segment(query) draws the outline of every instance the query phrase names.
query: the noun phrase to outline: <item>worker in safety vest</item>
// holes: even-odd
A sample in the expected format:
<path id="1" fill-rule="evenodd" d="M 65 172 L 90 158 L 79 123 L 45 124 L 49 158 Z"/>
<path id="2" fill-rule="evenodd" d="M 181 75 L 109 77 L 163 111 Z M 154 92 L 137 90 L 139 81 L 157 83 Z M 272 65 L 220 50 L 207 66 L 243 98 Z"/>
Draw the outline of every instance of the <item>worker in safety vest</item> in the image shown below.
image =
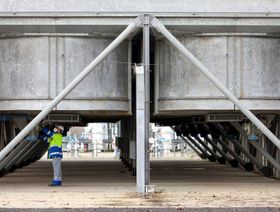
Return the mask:
<path id="1" fill-rule="evenodd" d="M 54 128 L 53 132 L 46 128 L 45 128 L 41 131 L 49 138 L 47 139 L 43 139 L 46 140 L 49 142 L 48 154 L 48 158 L 52 159 L 53 173 L 53 179 L 51 184 L 49 185 L 52 186 L 61 186 L 62 182 L 62 178 L 61 161 L 63 156 L 62 149 L 62 138 L 63 138 L 62 134 L 64 130 L 63 126 L 60 125 Z"/>

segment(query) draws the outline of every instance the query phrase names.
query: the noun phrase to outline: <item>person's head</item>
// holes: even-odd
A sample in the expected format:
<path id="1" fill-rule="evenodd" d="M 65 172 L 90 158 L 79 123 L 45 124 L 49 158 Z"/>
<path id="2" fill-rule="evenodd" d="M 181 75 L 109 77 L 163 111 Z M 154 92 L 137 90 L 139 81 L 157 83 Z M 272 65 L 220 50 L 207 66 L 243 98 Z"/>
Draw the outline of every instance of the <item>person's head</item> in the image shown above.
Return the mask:
<path id="1" fill-rule="evenodd" d="M 64 127 L 60 125 L 56 127 L 57 131 L 57 133 L 63 133 L 64 129 Z"/>

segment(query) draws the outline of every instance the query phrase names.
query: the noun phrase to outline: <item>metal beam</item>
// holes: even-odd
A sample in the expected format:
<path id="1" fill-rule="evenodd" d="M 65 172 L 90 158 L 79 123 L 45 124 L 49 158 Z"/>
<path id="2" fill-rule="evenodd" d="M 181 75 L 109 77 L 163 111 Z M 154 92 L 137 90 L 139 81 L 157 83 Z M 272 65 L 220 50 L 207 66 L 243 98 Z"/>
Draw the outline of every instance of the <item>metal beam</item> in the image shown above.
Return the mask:
<path id="1" fill-rule="evenodd" d="M 82 16 L 75 17 L 75 14 L 60 15 L 60 17 L 49 13 L 44 14 L 40 13 L 37 17 L 32 16 L 32 14 L 20 14 L 17 16 L 11 16 L 0 14 L 0 33 L 3 36 L 18 36 L 22 35 L 29 36 L 36 35 L 65 36 L 69 35 L 76 36 L 78 32 L 80 36 L 92 36 L 113 37 L 123 30 L 134 18 L 139 13 L 131 14 L 128 16 L 123 15 L 123 17 L 113 14 L 110 16 Z M 166 15 L 157 15 L 162 23 L 175 33 L 182 35 L 183 34 L 189 35 L 193 33 L 256 33 L 260 35 L 264 35 L 267 33 L 279 35 L 278 34 L 280 26 L 279 14 L 267 16 L 266 14 L 256 15 L 256 17 L 248 15 L 232 13 L 229 15 L 205 13 L 192 15 L 192 13 L 183 15 L 175 13 L 171 13 Z"/>
<path id="2" fill-rule="evenodd" d="M 210 159 L 214 157 L 207 153 L 207 150 L 203 149 L 195 140 L 196 139 L 193 139 L 190 135 L 186 135 L 187 139 L 191 142 L 193 143 L 191 144 L 194 144 L 203 154 L 204 155 L 209 159 L 210 156 Z"/>
<path id="3" fill-rule="evenodd" d="M 239 156 L 240 155 L 238 155 L 230 148 L 229 147 L 223 140 L 219 139 L 215 139 L 217 142 L 221 144 L 223 148 L 224 148 L 231 154 L 233 158 L 237 160 L 241 165 L 244 165 L 246 162 L 242 160 Z"/>
<path id="4" fill-rule="evenodd" d="M 205 155 L 197 149 L 196 148 L 194 145 L 195 144 L 190 143 L 183 135 L 180 135 L 180 136 L 186 144 L 190 147 L 191 147 L 192 150 L 202 159 L 206 159 L 207 158 L 206 155 Z"/>
<path id="5" fill-rule="evenodd" d="M 280 141 L 262 122 L 244 105 L 231 93 L 229 89 L 224 86 L 203 64 L 182 44 L 173 36 L 157 18 L 153 18 L 151 22 L 152 25 L 168 40 L 184 55 L 210 80 L 228 99 L 234 103 L 247 118 L 255 124 L 262 133 L 266 136 L 280 149 Z"/>
<path id="6" fill-rule="evenodd" d="M 228 138 L 228 142 L 229 141 L 245 155 L 250 161 L 252 163 L 262 172 L 263 171 L 265 167 L 251 154 L 240 144 L 237 140 L 229 138 L 223 128 L 220 124 L 214 123 L 215 128 L 224 136 Z M 221 141 L 221 139 L 218 140 Z"/>
<path id="7" fill-rule="evenodd" d="M 213 134 L 211 130 L 207 124 L 200 124 L 201 129 L 204 131 L 202 135 L 216 150 L 222 155 L 232 166 L 232 167 L 236 167 L 238 166 L 238 162 L 242 165 L 246 164 L 245 163 L 231 148 L 229 148 L 227 144 L 223 141 L 219 139 L 217 135 Z M 231 155 L 233 159 L 232 159 L 225 153 L 227 152 L 229 152 Z M 221 144 L 222 148 L 219 147 L 217 143 L 217 142 Z M 211 138 L 210 139 L 209 134 L 211 134 Z M 225 148 L 225 152 L 224 150 Z"/>
<path id="8" fill-rule="evenodd" d="M 136 18 L 112 43 L 99 54 L 99 56 L 94 59 L 76 78 L 61 91 L 52 102 L 33 119 L 15 138 L 0 152 L 0 161 L 26 136 L 31 132 L 33 128 L 37 126 L 51 111 L 56 106 L 88 75 L 100 62 L 104 60 L 107 55 L 111 52 L 121 43 L 134 31 L 136 30 L 138 26 L 140 26 L 141 22 L 140 18 Z"/>
<path id="9" fill-rule="evenodd" d="M 210 154 L 211 152 L 211 155 L 216 159 L 214 160 L 221 161 L 220 157 L 206 144 L 205 145 L 204 141 L 201 140 L 198 135 L 195 135 L 194 137 L 196 141 L 198 141 Z"/>
<path id="10" fill-rule="evenodd" d="M 217 144 L 216 145 L 214 141 L 210 139 L 208 135 L 205 135 L 204 137 L 212 146 L 214 148 L 221 154 L 224 159 L 234 167 L 238 166 L 239 165 L 234 162 L 233 161 L 221 148 L 220 150 L 220 148 Z"/>
<path id="11" fill-rule="evenodd" d="M 144 91 L 145 89 L 145 97 L 144 95 L 145 101 L 145 108 L 144 112 L 145 114 L 145 145 L 145 184 L 147 188 L 146 188 L 145 192 L 147 192 L 148 187 L 150 183 L 150 161 L 149 156 L 150 158 L 149 149 L 149 133 L 150 113 L 150 15 L 148 14 L 144 14 L 143 25 L 143 57 L 144 71 L 144 75 L 145 81 L 144 79 L 145 86 Z"/>
<path id="12" fill-rule="evenodd" d="M 32 146 L 26 150 L 22 152 L 22 153 L 19 158 L 18 156 L 17 159 L 14 163 L 13 161 L 13 167 L 14 165 L 17 169 L 18 168 L 22 167 L 26 165 L 26 161 L 28 161 L 28 159 L 32 157 L 35 152 L 43 146 L 41 145 L 45 142 L 43 141 L 39 140 L 37 141 L 32 143 Z"/>
<path id="13" fill-rule="evenodd" d="M 0 162 L 0 170 L 1 170 L 12 160 L 20 154 L 21 151 L 22 153 L 22 149 L 26 149 L 25 150 L 30 146 L 32 145 L 31 142 L 25 141 L 23 141 L 19 143 L 15 148 L 5 159 Z"/>
<path id="14" fill-rule="evenodd" d="M 142 66 L 136 66 L 135 68 L 136 80 L 136 148 L 137 152 L 136 157 L 136 184 L 137 192 L 141 193 L 145 193 L 146 189 L 145 190 L 146 180 L 146 154 L 145 129 L 145 102 L 144 97 L 145 99 L 144 76 L 144 67 Z"/>
<path id="15" fill-rule="evenodd" d="M 190 146 L 191 149 L 202 159 L 206 159 L 207 157 L 208 156 L 202 153 L 204 152 L 202 152 L 195 148 L 197 147 L 193 146 L 195 145 L 193 144 L 182 135 L 178 136 L 181 137 L 185 143 L 189 146 Z M 175 132 L 176 132 L 175 127 L 171 126 L 170 128 Z"/>
<path id="16" fill-rule="evenodd" d="M 150 180 L 150 171 L 149 148 L 149 134 L 150 112 L 150 57 L 150 23 L 150 19 L 148 14 L 144 14 L 143 21 L 143 66 L 135 66 L 136 74 L 136 126 L 137 158 L 136 164 L 137 188 L 137 192 L 142 193 L 147 193 L 149 188 Z"/>

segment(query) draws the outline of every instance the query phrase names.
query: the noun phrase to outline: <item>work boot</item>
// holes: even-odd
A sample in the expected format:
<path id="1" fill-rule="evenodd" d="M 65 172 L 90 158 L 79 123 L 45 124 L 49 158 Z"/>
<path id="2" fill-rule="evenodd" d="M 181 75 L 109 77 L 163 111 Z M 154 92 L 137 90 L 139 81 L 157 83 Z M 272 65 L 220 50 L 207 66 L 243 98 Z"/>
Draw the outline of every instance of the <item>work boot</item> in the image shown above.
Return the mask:
<path id="1" fill-rule="evenodd" d="M 61 186 L 62 185 L 61 181 L 55 180 L 53 180 L 51 184 L 48 185 L 51 186 Z"/>

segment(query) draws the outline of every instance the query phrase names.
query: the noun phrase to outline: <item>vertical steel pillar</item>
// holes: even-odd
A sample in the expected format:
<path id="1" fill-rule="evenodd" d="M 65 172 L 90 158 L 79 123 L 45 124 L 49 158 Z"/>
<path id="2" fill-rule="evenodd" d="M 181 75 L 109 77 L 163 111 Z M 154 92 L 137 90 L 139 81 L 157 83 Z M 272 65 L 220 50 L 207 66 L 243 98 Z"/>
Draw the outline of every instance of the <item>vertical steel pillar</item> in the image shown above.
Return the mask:
<path id="1" fill-rule="evenodd" d="M 143 27 L 143 57 L 145 85 L 145 184 L 147 187 L 150 183 L 150 170 L 149 139 L 149 133 L 150 113 L 150 18 L 149 14 L 144 14 Z"/>
<path id="2" fill-rule="evenodd" d="M 144 89 L 145 91 L 144 84 L 144 67 L 142 66 L 136 66 L 135 68 L 136 80 L 136 143 L 137 147 L 136 162 L 136 182 L 137 192 L 141 193 L 145 193 L 146 177 L 146 167 L 145 169 L 146 161 L 146 153 L 145 132 L 145 124 L 146 126 L 145 119 L 145 94 Z"/>

